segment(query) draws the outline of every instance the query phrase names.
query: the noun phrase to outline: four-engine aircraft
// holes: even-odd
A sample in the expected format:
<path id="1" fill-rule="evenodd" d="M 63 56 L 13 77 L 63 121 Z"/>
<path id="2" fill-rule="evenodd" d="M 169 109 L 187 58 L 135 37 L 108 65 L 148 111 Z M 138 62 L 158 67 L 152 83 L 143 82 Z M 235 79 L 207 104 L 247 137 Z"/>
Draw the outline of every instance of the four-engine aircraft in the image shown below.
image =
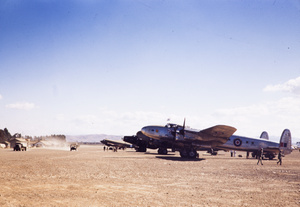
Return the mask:
<path id="1" fill-rule="evenodd" d="M 141 132 L 148 137 L 161 141 L 161 144 L 165 143 L 165 146 L 172 146 L 172 151 L 179 151 L 181 157 L 186 158 L 195 158 L 197 155 L 197 150 L 211 149 L 226 143 L 231 136 L 236 130 L 236 128 L 229 126 L 223 125 L 219 125 L 209 128 L 203 130 L 189 129 L 185 129 L 185 120 L 182 126 L 175 124 L 168 124 L 165 126 L 146 126 L 142 128 Z"/>
<path id="2" fill-rule="evenodd" d="M 162 154 L 164 155 L 168 154 L 168 149 L 174 150 L 173 149 L 173 141 L 168 142 L 150 138 L 145 135 L 140 131 L 139 131 L 133 136 L 124 136 L 123 140 L 126 142 L 133 144 L 135 147 L 137 152 L 146 152 L 147 148 L 152 149 L 158 149 L 158 154 Z M 213 155 L 217 155 L 217 152 L 223 147 L 217 148 L 210 148 L 212 147 L 207 148 L 201 147 L 202 148 L 198 150 L 204 151 L 208 151 L 207 152 L 212 154 Z M 269 153 L 267 149 L 264 154 L 264 156 L 270 159 L 273 159 L 276 153 Z M 260 138 L 260 139 L 269 140 L 269 138 L 268 133 L 265 131 L 261 133 Z M 251 150 L 250 148 L 246 150 L 248 151 L 246 152 L 252 152 L 252 157 L 255 157 L 257 153 L 257 149 Z M 229 145 L 230 141 L 229 139 L 225 144 L 226 146 Z M 233 150 L 237 150 L 239 149 L 233 148 L 230 149 Z M 258 140 L 253 138 L 255 142 Z M 227 148 L 226 151 L 228 150 Z"/>
<path id="3" fill-rule="evenodd" d="M 263 149 L 264 157 L 272 159 L 281 151 L 285 155 L 291 153 L 291 133 L 287 128 L 283 132 L 279 143 L 271 141 L 269 141 L 269 137 L 267 132 L 263 132 L 259 138 L 261 139 L 232 135 L 236 130 L 235 128 L 229 126 L 219 125 L 201 131 L 197 130 L 185 129 L 185 120 L 183 126 L 172 124 L 168 124 L 165 126 L 147 126 L 142 128 L 142 133 L 148 137 L 159 140 L 158 145 L 162 151 L 163 149 L 172 148 L 172 151 L 179 151 L 182 158 L 190 157 L 191 158 L 195 158 L 198 150 L 209 150 L 212 154 L 219 150 L 232 150 L 252 152 L 252 156 L 255 157 L 260 150 Z"/>

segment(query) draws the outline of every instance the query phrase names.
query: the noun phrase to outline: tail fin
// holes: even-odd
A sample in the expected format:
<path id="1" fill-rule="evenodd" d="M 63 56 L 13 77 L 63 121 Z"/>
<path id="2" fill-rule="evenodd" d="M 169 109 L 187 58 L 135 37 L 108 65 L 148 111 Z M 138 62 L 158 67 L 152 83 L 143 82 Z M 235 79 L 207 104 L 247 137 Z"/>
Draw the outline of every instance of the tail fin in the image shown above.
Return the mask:
<path id="1" fill-rule="evenodd" d="M 290 154 L 292 150 L 291 145 L 292 142 L 291 137 L 291 133 L 289 129 L 285 129 L 282 134 L 280 140 L 280 145 L 279 149 L 286 155 L 286 154 Z"/>
<path id="2" fill-rule="evenodd" d="M 260 136 L 261 139 L 269 140 L 269 136 L 267 132 L 265 131 L 264 130 Z"/>

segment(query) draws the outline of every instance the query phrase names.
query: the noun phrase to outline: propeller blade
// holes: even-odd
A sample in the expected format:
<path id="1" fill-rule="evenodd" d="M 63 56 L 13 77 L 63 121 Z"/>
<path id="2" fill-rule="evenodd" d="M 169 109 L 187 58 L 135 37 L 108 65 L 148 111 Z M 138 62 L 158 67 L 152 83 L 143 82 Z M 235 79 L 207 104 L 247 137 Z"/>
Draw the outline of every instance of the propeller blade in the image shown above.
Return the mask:
<path id="1" fill-rule="evenodd" d="M 185 133 L 184 129 L 185 131 L 185 121 L 186 119 L 184 117 L 183 127 L 180 131 L 180 133 L 184 138 Z"/>

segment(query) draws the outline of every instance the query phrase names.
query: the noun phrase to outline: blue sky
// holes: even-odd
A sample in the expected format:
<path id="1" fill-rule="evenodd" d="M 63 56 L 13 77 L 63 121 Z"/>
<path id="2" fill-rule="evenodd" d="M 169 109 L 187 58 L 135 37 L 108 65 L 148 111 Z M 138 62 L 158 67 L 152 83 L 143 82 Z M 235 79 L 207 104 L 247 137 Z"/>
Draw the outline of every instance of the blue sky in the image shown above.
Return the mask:
<path id="1" fill-rule="evenodd" d="M 0 128 L 8 128 L 11 133 L 21 133 L 25 135 L 64 134 L 89 134 L 102 133 L 118 135 L 133 135 L 145 125 L 154 124 L 166 124 L 168 117 L 173 122 L 182 123 L 185 116 L 187 124 L 194 128 L 202 129 L 218 124 L 232 125 L 238 129 L 235 134 L 258 137 L 264 129 L 277 140 L 285 128 L 290 128 L 293 138 L 300 138 L 300 1 L 228 1 L 224 0 L 216 1 L 91 1 L 75 0 L 71 1 L 39 0 L 33 1 L 5 0 L 0 2 L 0 118 Z"/>

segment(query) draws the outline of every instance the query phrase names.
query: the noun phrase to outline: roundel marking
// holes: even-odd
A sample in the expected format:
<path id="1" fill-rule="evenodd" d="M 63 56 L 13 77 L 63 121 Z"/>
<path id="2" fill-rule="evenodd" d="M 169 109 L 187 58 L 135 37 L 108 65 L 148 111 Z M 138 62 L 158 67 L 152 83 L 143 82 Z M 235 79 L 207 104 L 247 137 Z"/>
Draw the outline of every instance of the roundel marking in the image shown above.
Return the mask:
<path id="1" fill-rule="evenodd" d="M 234 145 L 238 147 L 242 145 L 242 143 L 241 139 L 237 138 L 235 140 L 234 138 L 234 142 L 233 140 Z"/>

